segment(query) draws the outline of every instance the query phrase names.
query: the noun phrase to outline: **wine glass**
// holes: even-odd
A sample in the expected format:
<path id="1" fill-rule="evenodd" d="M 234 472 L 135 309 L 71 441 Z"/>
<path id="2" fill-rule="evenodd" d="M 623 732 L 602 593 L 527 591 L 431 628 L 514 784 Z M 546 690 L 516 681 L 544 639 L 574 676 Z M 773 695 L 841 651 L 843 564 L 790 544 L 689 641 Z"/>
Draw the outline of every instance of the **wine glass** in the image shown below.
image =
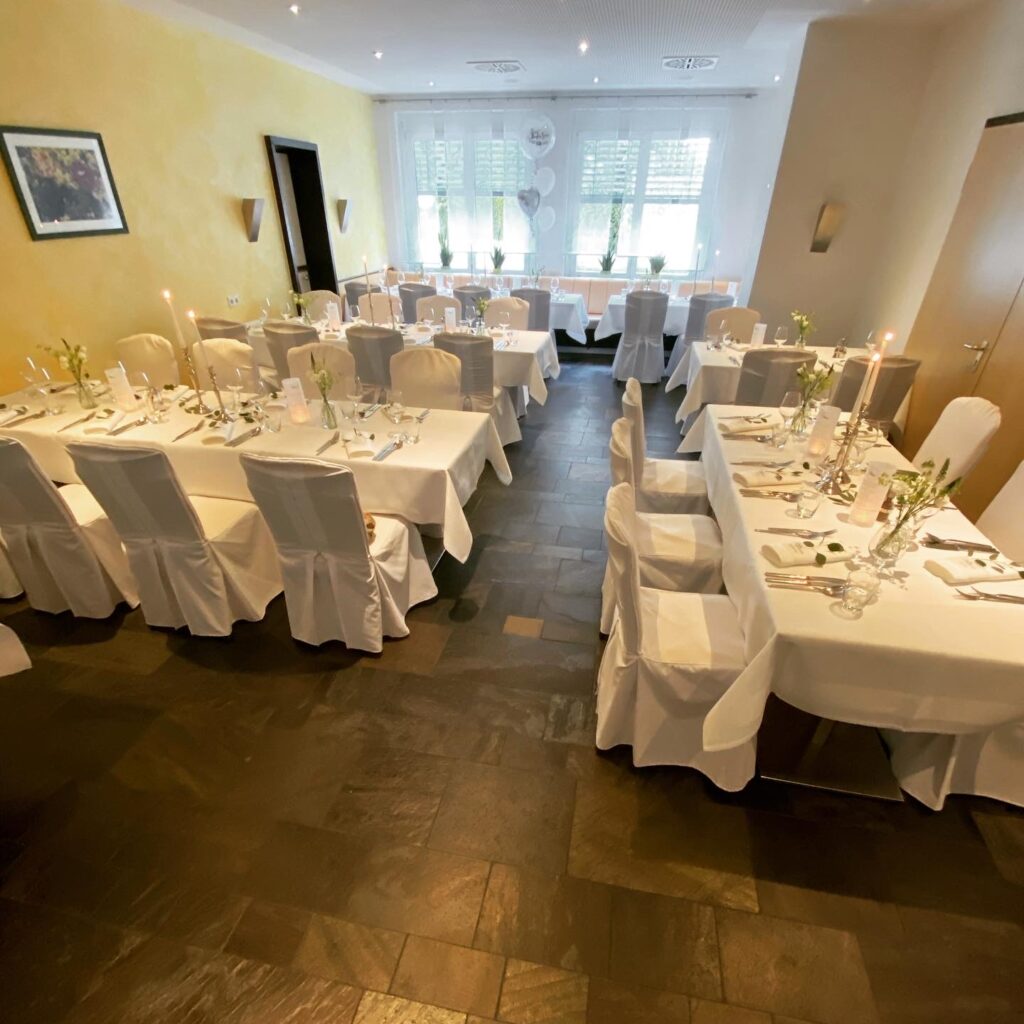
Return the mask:
<path id="1" fill-rule="evenodd" d="M 775 332 L 774 341 L 776 345 L 786 345 L 788 340 L 788 328 L 784 326 L 779 326 Z"/>
<path id="2" fill-rule="evenodd" d="M 792 421 L 796 414 L 801 404 L 801 395 L 799 391 L 795 389 L 786 392 L 779 406 L 779 411 L 783 421 L 788 427 L 791 427 Z"/>
<path id="3" fill-rule="evenodd" d="M 444 278 L 444 286 L 448 294 L 452 293 L 454 286 L 454 278 L 452 274 L 447 274 Z"/>
<path id="4" fill-rule="evenodd" d="M 553 276 L 550 281 L 550 290 L 552 295 L 557 297 L 560 293 L 560 281 L 558 277 Z"/>
<path id="5" fill-rule="evenodd" d="M 353 411 L 352 418 L 355 419 L 359 418 L 360 412 L 360 406 L 363 395 L 363 384 L 357 374 L 352 380 L 352 389 L 346 396 L 347 400 L 352 403 Z"/>
<path id="6" fill-rule="evenodd" d="M 241 394 L 245 387 L 246 383 L 246 371 L 236 367 L 227 373 L 225 385 L 232 395 L 232 411 L 236 418 L 240 414 L 241 408 Z"/>
<path id="7" fill-rule="evenodd" d="M 406 284 L 406 273 L 402 270 L 398 270 L 396 274 L 396 281 L 399 286 Z"/>
<path id="8" fill-rule="evenodd" d="M 502 333 L 503 338 L 507 340 L 510 334 L 511 312 L 506 310 L 503 310 L 499 312 L 498 318 Z"/>
<path id="9" fill-rule="evenodd" d="M 390 421 L 397 426 L 402 420 L 405 412 L 402 392 L 397 389 L 390 389 L 387 393 L 387 403 L 385 407 L 385 414 Z"/>

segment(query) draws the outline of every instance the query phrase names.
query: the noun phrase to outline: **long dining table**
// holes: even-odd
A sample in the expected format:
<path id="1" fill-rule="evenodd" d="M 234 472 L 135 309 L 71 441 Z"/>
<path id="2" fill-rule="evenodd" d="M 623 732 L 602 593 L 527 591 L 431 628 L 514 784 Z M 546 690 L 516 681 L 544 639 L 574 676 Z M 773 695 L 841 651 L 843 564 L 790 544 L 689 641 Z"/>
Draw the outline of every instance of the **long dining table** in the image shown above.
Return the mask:
<path id="1" fill-rule="evenodd" d="M 319 460 L 348 467 L 354 474 L 362 506 L 369 512 L 398 515 L 422 527 L 439 527 L 445 549 L 462 563 L 469 557 L 473 539 L 463 508 L 476 488 L 487 461 L 503 484 L 511 483 L 511 472 L 491 416 L 481 413 L 431 409 L 421 423 L 419 443 L 398 448 L 380 462 L 371 458 L 389 443 L 389 433 L 400 429 L 379 410 L 357 424 L 359 430 L 375 438 L 348 447 L 341 439 L 319 455 L 318 450 L 332 435 L 321 427 L 319 402 L 309 402 L 309 422 L 293 424 L 286 415 L 280 432 L 264 431 L 236 446 L 229 446 L 223 429 L 208 425 L 182 438 L 181 434 L 203 421 L 177 401 L 172 403 L 165 423 L 145 422 L 115 436 L 107 433 L 115 419 L 103 420 L 98 414 L 85 423 L 71 425 L 86 415 L 69 390 L 50 400 L 59 412 L 4 425 L 10 414 L 0 415 L 0 435 L 21 440 L 50 479 L 61 484 L 78 481 L 65 444 L 72 441 L 93 441 L 117 445 L 154 447 L 165 451 L 185 491 L 190 494 L 251 501 L 239 456 L 244 452 L 270 456 Z M 126 413 L 119 426 L 142 418 L 142 409 Z M 251 428 L 242 420 L 235 427 L 235 438 Z M 18 395 L 3 400 L 9 407 L 25 398 Z M 206 392 L 207 405 L 216 406 L 213 395 Z"/>
<path id="2" fill-rule="evenodd" d="M 721 416 L 764 413 L 756 408 L 709 406 L 703 456 L 710 502 L 723 534 L 723 575 L 726 589 L 736 608 L 745 641 L 746 667 L 706 717 L 705 746 L 716 751 L 737 746 L 757 734 L 769 693 L 819 718 L 909 732 L 957 734 L 980 732 L 1024 718 L 1024 606 L 967 599 L 925 567 L 925 561 L 949 559 L 953 553 L 920 546 L 910 548 L 882 581 L 876 599 L 854 620 L 838 613 L 839 598 L 818 592 L 771 588 L 764 573 L 775 568 L 763 554 L 766 543 L 788 539 L 759 531 L 772 527 L 833 530 L 826 541 L 843 545 L 844 553 L 865 555 L 877 526 L 861 527 L 849 522 L 848 505 L 826 499 L 811 519 L 795 519 L 786 500 L 743 495 L 735 476 L 737 462 L 779 457 L 801 464 L 803 444 L 781 452 L 753 439 L 731 440 L 723 436 Z M 947 506 L 927 520 L 927 530 L 939 536 L 983 542 L 983 534 L 954 506 Z M 847 565 L 841 560 L 820 567 L 812 562 L 786 571 L 809 576 L 846 577 Z M 1012 570 L 1003 581 L 978 585 L 980 591 L 1024 594 L 1024 581 Z M 895 448 L 887 446 L 870 457 L 899 469 L 913 468 Z"/>

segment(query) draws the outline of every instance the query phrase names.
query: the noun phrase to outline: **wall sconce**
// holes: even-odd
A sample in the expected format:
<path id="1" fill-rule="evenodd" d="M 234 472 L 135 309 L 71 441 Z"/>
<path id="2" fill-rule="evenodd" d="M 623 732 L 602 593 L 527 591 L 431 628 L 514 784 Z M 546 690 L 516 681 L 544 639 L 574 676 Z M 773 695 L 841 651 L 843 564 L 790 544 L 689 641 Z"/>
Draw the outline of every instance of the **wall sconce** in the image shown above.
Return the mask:
<path id="1" fill-rule="evenodd" d="M 337 203 L 338 221 L 340 233 L 346 234 L 348 226 L 348 217 L 349 213 L 348 200 L 344 199 L 339 199 Z"/>
<path id="2" fill-rule="evenodd" d="M 242 203 L 242 214 L 249 242 L 253 243 L 258 240 L 261 226 L 265 200 L 261 198 L 243 198 Z"/>
<path id="3" fill-rule="evenodd" d="M 822 253 L 827 252 L 845 217 L 846 208 L 845 204 L 839 203 L 827 202 L 821 205 L 813 236 L 810 251 L 816 253 Z"/>

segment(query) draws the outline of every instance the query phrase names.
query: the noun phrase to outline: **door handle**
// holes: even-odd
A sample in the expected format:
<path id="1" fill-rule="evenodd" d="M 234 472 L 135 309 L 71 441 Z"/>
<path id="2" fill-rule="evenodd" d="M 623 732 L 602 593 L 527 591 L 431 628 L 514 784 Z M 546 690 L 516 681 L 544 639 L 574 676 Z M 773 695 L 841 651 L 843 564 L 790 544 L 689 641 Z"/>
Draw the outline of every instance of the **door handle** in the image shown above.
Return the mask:
<path id="1" fill-rule="evenodd" d="M 963 343 L 963 348 L 971 351 L 982 352 L 986 351 L 988 346 L 988 339 L 982 341 L 980 345 L 974 345 L 967 343 Z"/>
<path id="2" fill-rule="evenodd" d="M 969 368 L 969 372 L 977 372 L 980 367 L 989 344 L 988 339 L 984 339 L 978 345 L 967 343 L 963 343 L 963 348 L 975 354 Z"/>

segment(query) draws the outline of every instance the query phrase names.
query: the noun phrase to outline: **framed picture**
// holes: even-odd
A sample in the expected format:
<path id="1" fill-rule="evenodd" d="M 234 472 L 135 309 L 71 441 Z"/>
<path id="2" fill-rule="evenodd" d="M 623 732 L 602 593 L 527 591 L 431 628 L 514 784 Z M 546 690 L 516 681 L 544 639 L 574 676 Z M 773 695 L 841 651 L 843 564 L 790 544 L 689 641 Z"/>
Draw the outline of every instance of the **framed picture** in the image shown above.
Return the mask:
<path id="1" fill-rule="evenodd" d="M 96 133 L 8 126 L 0 126 L 0 149 L 30 233 L 34 240 L 129 232 L 100 135 Z"/>

